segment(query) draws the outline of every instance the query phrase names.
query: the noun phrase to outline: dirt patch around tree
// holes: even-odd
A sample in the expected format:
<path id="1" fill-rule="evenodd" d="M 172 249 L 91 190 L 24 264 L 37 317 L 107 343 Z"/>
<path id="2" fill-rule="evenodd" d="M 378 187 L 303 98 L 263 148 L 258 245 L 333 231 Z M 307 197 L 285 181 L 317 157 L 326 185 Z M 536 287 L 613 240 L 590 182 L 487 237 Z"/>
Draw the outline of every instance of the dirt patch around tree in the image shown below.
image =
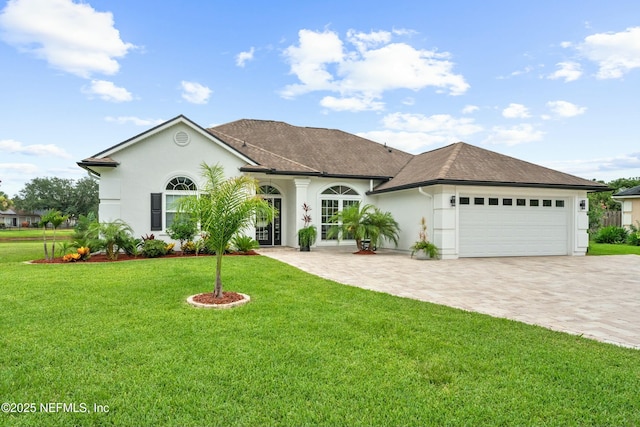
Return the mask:
<path id="1" fill-rule="evenodd" d="M 203 308 L 208 308 L 221 309 L 232 308 L 246 303 L 250 301 L 250 297 L 245 294 L 233 292 L 223 292 L 222 298 L 216 298 L 212 292 L 210 293 L 204 293 L 191 296 L 187 298 L 187 302 L 194 307 Z"/>

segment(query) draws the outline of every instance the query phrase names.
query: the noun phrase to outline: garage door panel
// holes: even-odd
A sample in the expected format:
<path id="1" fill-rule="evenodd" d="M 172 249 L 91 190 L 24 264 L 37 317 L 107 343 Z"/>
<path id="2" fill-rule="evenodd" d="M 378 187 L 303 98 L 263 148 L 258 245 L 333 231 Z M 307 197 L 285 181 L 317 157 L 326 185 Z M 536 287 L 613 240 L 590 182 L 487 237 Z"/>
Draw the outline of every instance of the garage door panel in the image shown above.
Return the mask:
<path id="1" fill-rule="evenodd" d="M 568 213 L 566 207 L 529 206 L 474 205 L 459 205 L 459 242 L 460 246 L 459 255 L 463 257 L 550 255 L 566 255 L 568 250 Z"/>

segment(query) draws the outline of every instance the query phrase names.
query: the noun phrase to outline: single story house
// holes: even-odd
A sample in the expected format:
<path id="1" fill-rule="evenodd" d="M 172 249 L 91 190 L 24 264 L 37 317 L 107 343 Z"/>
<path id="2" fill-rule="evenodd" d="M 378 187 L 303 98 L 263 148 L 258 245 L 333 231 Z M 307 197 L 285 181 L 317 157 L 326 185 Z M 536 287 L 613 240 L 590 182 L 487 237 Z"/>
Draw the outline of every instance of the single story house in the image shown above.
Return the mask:
<path id="1" fill-rule="evenodd" d="M 439 247 L 442 258 L 547 255 L 584 255 L 588 246 L 587 192 L 608 190 L 605 185 L 546 168 L 461 142 L 417 155 L 410 154 L 336 129 L 293 126 L 283 122 L 244 119 L 206 129 L 181 115 L 79 162 L 80 166 L 99 178 L 100 221 L 125 220 L 139 236 L 150 233 L 167 240 L 166 229 L 174 219 L 174 200 L 198 189 L 202 184 L 200 162 L 223 165 L 226 175 L 247 174 L 258 180 L 264 197 L 279 209 L 279 216 L 271 223 L 259 222 L 251 232 L 262 246 L 297 246 L 297 232 L 303 225 L 303 202 L 311 206 L 312 222 L 319 230 L 317 246 L 354 244 L 328 238 L 329 220 L 333 214 L 354 203 L 369 203 L 391 213 L 401 227 L 398 249 L 407 250 L 417 240 L 422 216 L 428 221 L 428 239 Z"/>
<path id="2" fill-rule="evenodd" d="M 618 192 L 612 196 L 616 200 L 622 203 L 622 226 L 627 227 L 633 225 L 640 228 L 640 185 L 629 189 Z"/>
<path id="3" fill-rule="evenodd" d="M 14 228 L 27 226 L 28 227 L 35 223 L 39 222 L 41 218 L 39 214 L 26 212 L 22 211 L 17 211 L 11 208 L 4 210 L 0 210 L 0 227 L 5 228 Z"/>

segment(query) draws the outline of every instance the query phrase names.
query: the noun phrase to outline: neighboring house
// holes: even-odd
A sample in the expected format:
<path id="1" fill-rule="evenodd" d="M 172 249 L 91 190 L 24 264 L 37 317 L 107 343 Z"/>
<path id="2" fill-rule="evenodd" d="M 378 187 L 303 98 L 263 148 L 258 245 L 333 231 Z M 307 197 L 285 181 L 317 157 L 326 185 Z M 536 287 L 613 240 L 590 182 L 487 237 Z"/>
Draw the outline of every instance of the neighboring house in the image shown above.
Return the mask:
<path id="1" fill-rule="evenodd" d="M 640 185 L 635 187 L 621 191 L 612 196 L 616 200 L 620 201 L 622 205 L 622 226 L 628 227 L 631 225 L 640 226 Z"/>
<path id="2" fill-rule="evenodd" d="M 532 164 L 464 143 L 458 143 L 418 155 L 413 155 L 339 130 L 293 126 L 282 122 L 259 120 L 240 120 L 208 129 L 203 128 L 181 115 L 78 163 L 92 174 L 100 177 L 99 192 L 100 200 L 99 217 L 101 221 L 125 220 L 139 236 L 150 233 L 167 240 L 166 230 L 175 217 L 174 200 L 195 192 L 203 183 L 200 174 L 200 163 L 221 164 L 227 175 L 247 174 L 259 180 L 263 196 L 278 208 L 279 216 L 271 223 L 259 222 L 251 232 L 262 245 L 297 246 L 297 230 L 303 226 L 303 203 L 310 204 L 312 219 L 319 231 L 317 246 L 328 246 L 354 243 L 328 239 L 329 217 L 353 203 L 370 203 L 392 214 L 401 226 L 399 249 L 406 250 L 417 240 L 422 216 L 427 219 L 429 239 L 437 245 L 443 258 L 495 256 L 558 255 L 584 255 L 588 246 L 587 192 L 608 190 L 605 185 Z"/>
<path id="3" fill-rule="evenodd" d="M 30 213 L 22 211 L 16 211 L 13 209 L 9 209 L 5 210 L 0 210 L 0 227 L 4 226 L 4 228 L 11 228 L 22 227 L 23 223 L 29 226 L 34 223 L 38 223 L 40 220 L 40 215 L 35 213 Z"/>

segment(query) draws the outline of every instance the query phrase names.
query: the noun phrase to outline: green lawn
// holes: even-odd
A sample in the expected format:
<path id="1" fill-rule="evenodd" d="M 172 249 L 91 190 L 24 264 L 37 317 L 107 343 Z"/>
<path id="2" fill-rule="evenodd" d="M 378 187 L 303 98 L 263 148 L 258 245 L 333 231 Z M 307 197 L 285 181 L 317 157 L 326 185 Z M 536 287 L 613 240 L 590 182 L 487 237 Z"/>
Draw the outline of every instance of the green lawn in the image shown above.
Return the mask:
<path id="1" fill-rule="evenodd" d="M 0 413 L 0 426 L 33 425 L 297 425 L 640 425 L 640 351 L 622 348 L 515 322 L 350 287 L 321 279 L 266 257 L 225 257 L 223 276 L 226 289 L 251 294 L 250 304 L 224 312 L 190 308 L 184 301 L 188 295 L 211 290 L 214 275 L 213 258 L 157 259 L 105 264 L 24 265 L 18 256 L 6 256 L 7 246 L 1 245 L 0 268 L 0 394 L 3 402 L 36 403 L 37 413 Z M 92 413 L 42 412 L 39 404 L 67 403 Z M 28 258 L 38 254 L 38 246 L 18 251 Z M 93 413 L 94 404 L 109 408 L 107 413 Z"/>
<path id="2" fill-rule="evenodd" d="M 43 235 L 43 228 L 22 228 L 20 229 L 0 229 L 0 241 L 9 239 L 13 240 L 28 239 L 35 239 L 37 238 L 42 239 Z M 56 239 L 66 239 L 70 238 L 74 231 L 73 229 L 60 229 L 56 231 Z M 53 229 L 47 229 L 46 236 L 47 234 L 47 240 L 51 241 L 53 237 Z"/>
<path id="3" fill-rule="evenodd" d="M 633 246 L 625 244 L 609 244 L 590 242 L 589 246 L 588 255 L 620 255 L 631 254 L 640 255 L 640 246 Z"/>

